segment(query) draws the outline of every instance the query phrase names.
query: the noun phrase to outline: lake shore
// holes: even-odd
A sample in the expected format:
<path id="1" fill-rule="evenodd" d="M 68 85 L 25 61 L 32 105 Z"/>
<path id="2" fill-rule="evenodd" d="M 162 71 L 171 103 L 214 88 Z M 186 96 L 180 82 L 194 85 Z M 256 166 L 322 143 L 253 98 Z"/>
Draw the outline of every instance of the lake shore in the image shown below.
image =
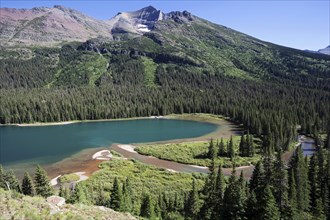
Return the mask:
<path id="1" fill-rule="evenodd" d="M 180 115 L 172 114 L 173 115 L 161 116 L 157 116 L 133 118 L 113 119 L 90 120 L 78 121 L 71 121 L 51 123 L 20 124 L 15 126 L 52 126 L 86 122 L 100 122 L 109 121 L 132 120 L 144 119 L 157 120 L 164 120 L 169 119 L 184 120 L 195 121 L 214 124 L 220 126 L 212 132 L 199 137 L 179 139 L 170 140 L 155 142 L 147 142 L 146 144 L 160 143 L 176 143 L 209 141 L 211 139 L 224 138 L 228 138 L 232 135 L 236 135 L 240 134 L 240 127 L 222 117 L 208 114 L 184 114 Z M 99 169 L 98 165 L 104 160 L 108 160 L 109 150 L 115 150 L 116 152 L 114 145 L 110 146 L 97 148 L 89 148 L 53 164 L 43 165 L 51 178 L 70 173 L 81 172 L 85 172 L 85 176 L 90 176 Z M 136 155 L 140 155 L 136 152 L 128 145 L 124 145 L 129 152 Z M 135 146 L 141 145 L 146 143 L 130 143 Z M 201 172 L 205 173 L 205 168 L 201 168 Z M 175 171 L 175 169 L 168 168 L 170 170 Z"/>
<path id="2" fill-rule="evenodd" d="M 223 138 L 227 139 L 231 136 L 240 135 L 242 130 L 240 126 L 229 121 L 223 117 L 210 114 L 196 113 L 192 114 L 172 114 L 163 117 L 166 119 L 184 120 L 201 122 L 214 124 L 218 126 L 218 128 L 212 132 L 198 137 L 190 138 L 177 139 L 161 141 L 141 143 L 131 143 L 137 146 L 148 144 L 164 144 L 175 143 L 194 142 L 198 142 L 209 141 L 212 139 L 218 139 Z"/>
<path id="3" fill-rule="evenodd" d="M 240 127 L 225 119 L 219 116 L 212 115 L 208 114 L 184 114 L 180 115 L 172 114 L 160 118 L 156 118 L 153 116 L 140 118 L 118 119 L 94 120 L 87 122 L 106 121 L 124 120 L 147 119 L 159 120 L 170 119 L 185 120 L 196 121 L 200 122 L 211 123 L 220 126 L 216 130 L 212 132 L 199 137 L 191 138 L 169 140 L 163 141 L 142 143 L 120 144 L 112 144 L 111 146 L 100 148 L 94 148 L 86 149 L 79 153 L 56 163 L 45 167 L 51 178 L 68 173 L 72 173 L 81 171 L 85 171 L 87 176 L 89 176 L 96 171 L 99 170 L 98 166 L 103 160 L 97 160 L 96 157 L 99 157 L 101 154 L 110 150 L 113 150 L 119 153 L 128 152 L 131 154 L 140 155 L 130 146 L 137 146 L 145 144 L 164 143 L 173 143 L 196 142 L 208 141 L 211 139 L 224 138 L 228 138 L 232 135 L 240 135 Z M 120 146 L 125 149 L 118 150 L 117 145 L 122 145 Z M 205 168 L 200 170 L 205 173 Z M 230 174 L 230 171 L 226 172 L 226 173 Z M 171 169 L 174 171 L 176 169 Z"/>
<path id="4" fill-rule="evenodd" d="M 32 123 L 12 124 L 0 124 L 0 126 L 18 126 L 22 127 L 35 126 L 49 126 L 64 125 L 78 123 L 83 123 L 90 122 L 90 123 L 94 122 L 98 122 L 115 121 L 131 120 L 146 119 L 153 119 L 154 117 L 155 116 L 152 116 L 148 117 L 139 117 L 127 118 L 109 119 L 105 119 L 87 120 L 76 120 L 57 122 L 36 122 Z"/>

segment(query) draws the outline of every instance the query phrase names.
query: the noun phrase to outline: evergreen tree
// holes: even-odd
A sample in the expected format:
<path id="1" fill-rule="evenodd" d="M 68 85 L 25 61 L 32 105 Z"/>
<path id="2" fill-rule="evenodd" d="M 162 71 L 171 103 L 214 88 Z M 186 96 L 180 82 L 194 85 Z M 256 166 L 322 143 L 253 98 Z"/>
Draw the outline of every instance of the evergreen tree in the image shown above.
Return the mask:
<path id="1" fill-rule="evenodd" d="M 69 188 L 65 187 L 64 188 L 61 184 L 59 191 L 59 196 L 62 197 L 66 199 L 66 201 L 69 201 L 70 199 L 70 192 Z"/>
<path id="2" fill-rule="evenodd" d="M 330 216 L 330 151 L 328 151 L 327 154 L 327 162 L 325 168 L 325 185 L 324 183 L 325 190 L 322 196 L 322 200 L 325 208 L 324 207 L 324 211 L 326 215 L 326 216 Z"/>
<path id="3" fill-rule="evenodd" d="M 140 216 L 147 218 L 152 218 L 154 216 L 153 211 L 153 207 L 151 198 L 149 194 L 147 194 L 143 196 L 141 204 L 140 212 Z"/>
<path id="4" fill-rule="evenodd" d="M 18 181 L 15 175 L 13 170 L 9 170 L 9 171 L 5 173 L 4 178 L 5 182 L 7 186 L 8 189 L 8 186 L 10 190 L 14 190 L 18 192 L 21 192 L 21 189 Z"/>
<path id="5" fill-rule="evenodd" d="M 256 196 L 254 192 L 255 191 L 253 191 L 249 193 L 249 196 L 246 203 L 245 210 L 245 215 L 246 219 L 258 219 L 259 217 L 258 215 L 260 214 L 257 200 Z"/>
<path id="6" fill-rule="evenodd" d="M 212 169 L 211 167 L 210 169 L 211 173 L 209 174 L 204 186 L 203 191 L 202 197 L 204 201 L 202 206 L 200 210 L 199 217 L 205 219 L 212 219 L 213 212 L 219 198 L 218 198 L 216 194 L 217 188 L 221 183 L 217 181 L 222 181 L 217 178 L 221 178 L 221 169 L 219 166 L 220 170 L 220 176 L 216 174 L 215 166 L 213 161 Z M 219 170 L 218 173 L 219 175 Z"/>
<path id="7" fill-rule="evenodd" d="M 254 169 L 250 180 L 249 185 L 250 192 L 254 191 L 255 194 L 257 199 L 260 199 L 261 195 L 263 191 L 264 185 L 264 173 L 262 167 L 262 162 L 260 161 L 259 160 Z"/>
<path id="8" fill-rule="evenodd" d="M 252 157 L 255 155 L 255 148 L 253 140 L 253 135 L 248 135 L 248 143 L 249 151 L 248 149 L 249 153 L 249 156 Z"/>
<path id="9" fill-rule="evenodd" d="M 316 205 L 313 209 L 313 212 L 312 213 L 315 219 L 320 220 L 325 220 L 326 218 L 326 216 L 324 214 L 324 208 L 322 202 L 322 201 L 319 197 L 316 201 Z"/>
<path id="10" fill-rule="evenodd" d="M 330 128 L 327 133 L 327 135 L 324 143 L 324 147 L 329 150 L 330 150 Z"/>
<path id="11" fill-rule="evenodd" d="M 308 171 L 306 163 L 304 159 L 302 149 L 298 147 L 291 159 L 290 164 L 290 169 L 292 169 L 295 176 L 296 189 L 297 195 L 297 200 L 298 210 L 307 211 L 309 207 L 309 192 L 308 175 Z"/>
<path id="12" fill-rule="evenodd" d="M 244 173 L 242 169 L 240 175 L 240 176 L 238 180 L 238 184 L 241 190 L 241 200 L 244 204 L 247 198 L 248 189 L 247 184 L 244 178 Z"/>
<path id="13" fill-rule="evenodd" d="M 117 211 L 121 209 L 123 202 L 123 198 L 122 193 L 117 177 L 115 177 L 112 190 L 111 191 L 110 204 L 110 208 L 111 208 Z"/>
<path id="14" fill-rule="evenodd" d="M 264 189 L 264 191 L 261 199 L 258 203 L 259 208 L 260 206 L 261 214 L 261 219 L 274 220 L 279 220 L 280 218 L 280 213 L 276 204 L 276 203 L 275 199 L 272 193 L 269 185 L 267 185 Z"/>
<path id="15" fill-rule="evenodd" d="M 131 211 L 133 207 L 132 200 L 132 196 L 133 192 L 131 186 L 129 178 L 128 177 L 123 185 L 123 191 L 122 189 L 123 198 L 123 206 L 121 211 L 128 212 L 130 212 Z"/>
<path id="16" fill-rule="evenodd" d="M 216 219 L 214 220 L 220 219 L 221 215 L 222 217 L 223 207 L 223 200 L 225 184 L 224 179 L 224 174 L 223 176 L 221 165 L 219 165 L 216 179 L 216 183 L 214 191 L 214 195 L 212 199 L 214 200 L 214 205 L 211 217 L 211 219 Z"/>
<path id="17" fill-rule="evenodd" d="M 163 195 L 162 193 L 159 193 L 158 200 L 158 206 L 160 210 L 161 217 L 164 218 L 165 218 L 166 214 L 167 214 L 167 210 L 166 203 L 164 200 Z"/>
<path id="18" fill-rule="evenodd" d="M 227 154 L 225 147 L 224 141 L 222 137 L 218 147 L 219 148 L 218 152 L 218 156 L 221 157 L 222 157 L 226 156 L 226 152 Z"/>
<path id="19" fill-rule="evenodd" d="M 35 193 L 34 187 L 32 179 L 29 174 L 28 172 L 25 172 L 22 182 L 22 193 L 25 195 L 33 196 Z"/>
<path id="20" fill-rule="evenodd" d="M 6 189 L 7 191 L 7 186 L 5 180 L 5 173 L 1 164 L 0 165 L 0 188 Z"/>
<path id="21" fill-rule="evenodd" d="M 282 218 L 284 218 L 285 212 L 287 212 L 288 206 L 289 208 L 288 191 L 288 187 L 289 189 L 288 183 L 287 172 L 283 163 L 282 158 L 282 152 L 280 149 L 278 153 L 277 152 L 276 160 L 274 164 L 274 168 L 272 184 L 275 200 L 281 214 Z"/>
<path id="22" fill-rule="evenodd" d="M 185 202 L 185 216 L 190 219 L 194 219 L 196 218 L 199 211 L 199 206 L 198 202 L 199 198 L 198 196 L 198 192 L 196 188 L 196 186 L 195 179 L 193 179 L 192 185 L 192 189 L 189 193 Z"/>
<path id="23" fill-rule="evenodd" d="M 317 171 L 317 176 L 316 180 L 318 188 L 318 195 L 317 195 L 320 199 L 325 192 L 326 177 L 325 168 L 325 160 L 324 149 L 323 151 L 322 147 L 318 147 L 317 154 L 317 166 L 318 170 Z M 323 205 L 325 205 L 324 203 Z"/>
<path id="24" fill-rule="evenodd" d="M 270 138 L 269 143 L 270 144 L 266 147 L 267 149 L 263 156 L 263 160 L 264 176 L 264 183 L 265 185 L 270 184 L 273 178 L 273 173 L 274 169 L 273 164 L 274 166 L 274 143 L 273 138 Z"/>
<path id="25" fill-rule="evenodd" d="M 229 156 L 232 162 L 235 156 L 235 150 L 232 136 L 231 136 L 229 141 L 228 144 L 228 158 Z"/>
<path id="26" fill-rule="evenodd" d="M 237 181 L 235 168 L 233 168 L 232 174 L 230 177 L 229 182 L 226 188 L 224 195 L 224 203 L 223 218 L 226 219 L 235 219 L 240 220 L 238 219 L 243 219 L 244 215 L 244 206 L 243 193 L 243 189 L 239 188 L 241 187 L 239 182 Z"/>
<path id="27" fill-rule="evenodd" d="M 212 138 L 209 144 L 208 151 L 208 158 L 212 159 L 211 160 L 215 158 L 217 154 L 216 153 L 216 149 L 213 142 L 213 140 Z"/>
<path id="28" fill-rule="evenodd" d="M 313 154 L 310 160 L 309 165 L 309 169 L 308 176 L 310 188 L 310 206 L 312 213 L 316 207 L 316 202 L 320 196 L 320 195 L 317 178 L 317 169 L 316 156 Z"/>
<path id="29" fill-rule="evenodd" d="M 239 155 L 242 157 L 246 157 L 247 155 L 247 146 L 246 139 L 245 139 L 244 135 L 242 135 L 240 140 L 239 149 Z"/>
<path id="30" fill-rule="evenodd" d="M 83 185 L 79 184 L 75 184 L 74 189 L 69 201 L 72 203 L 76 203 L 89 204 L 89 202 L 87 198 L 88 198 L 86 194 L 85 187 Z"/>
<path id="31" fill-rule="evenodd" d="M 290 206 L 291 206 L 293 211 L 297 211 L 298 206 L 297 203 L 297 194 L 296 190 L 295 175 L 293 170 L 291 170 L 290 176 L 289 187 L 289 198 Z"/>
<path id="32" fill-rule="evenodd" d="M 53 193 L 53 191 L 49 183 L 49 180 L 46 172 L 42 167 L 38 165 L 35 174 L 35 179 L 34 177 L 35 182 L 35 186 L 36 194 L 41 196 L 46 197 L 51 196 Z"/>

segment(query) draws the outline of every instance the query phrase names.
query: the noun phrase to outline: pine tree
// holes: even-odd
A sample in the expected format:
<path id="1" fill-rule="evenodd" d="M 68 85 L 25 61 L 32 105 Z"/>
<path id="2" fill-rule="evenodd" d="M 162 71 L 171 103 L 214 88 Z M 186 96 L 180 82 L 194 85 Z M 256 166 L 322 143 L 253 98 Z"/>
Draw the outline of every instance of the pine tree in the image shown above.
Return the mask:
<path id="1" fill-rule="evenodd" d="M 304 159 L 302 149 L 298 147 L 290 162 L 290 169 L 293 169 L 295 176 L 295 180 L 297 191 L 296 189 L 297 195 L 297 200 L 298 210 L 307 211 L 309 207 L 309 192 L 308 175 L 308 171 L 306 163 Z"/>
<path id="2" fill-rule="evenodd" d="M 128 177 L 123 185 L 123 191 L 122 189 L 123 198 L 123 206 L 121 211 L 128 212 L 130 212 L 131 211 L 133 207 L 132 200 L 132 193 L 133 193 L 130 182 L 129 178 Z"/>
<path id="3" fill-rule="evenodd" d="M 246 139 L 245 139 L 244 135 L 242 135 L 240 140 L 239 149 L 239 155 L 242 157 L 246 157 L 247 155 L 246 151 L 247 147 Z"/>
<path id="4" fill-rule="evenodd" d="M 162 218 L 166 218 L 165 217 L 167 213 L 167 211 L 166 202 L 164 201 L 163 194 L 161 193 L 159 193 L 158 200 L 158 206 L 160 210 L 161 216 Z"/>
<path id="5" fill-rule="evenodd" d="M 326 216 L 324 214 L 324 208 L 322 202 L 320 198 L 319 197 L 316 201 L 316 205 L 313 209 L 313 212 L 312 213 L 315 219 L 325 220 L 326 218 Z"/>
<path id="6" fill-rule="evenodd" d="M 219 144 L 218 156 L 221 157 L 227 156 L 226 155 L 226 151 L 224 141 L 222 137 L 221 140 Z"/>
<path id="7" fill-rule="evenodd" d="M 330 149 L 330 128 L 327 133 L 327 134 L 324 144 L 324 148 L 328 149 L 329 151 Z"/>
<path id="8" fill-rule="evenodd" d="M 295 175 L 293 170 L 291 170 L 290 173 L 289 190 L 289 198 L 290 204 L 293 210 L 297 210 L 298 207 L 297 202 L 297 195 L 296 188 Z"/>
<path id="9" fill-rule="evenodd" d="M 154 214 L 153 213 L 153 207 L 151 198 L 149 194 L 146 194 L 142 199 L 140 211 L 140 216 L 147 218 L 152 218 Z"/>
<path id="10" fill-rule="evenodd" d="M 198 192 L 196 188 L 196 183 L 194 178 L 192 184 L 192 189 L 189 193 L 185 202 L 185 216 L 188 218 L 193 219 L 197 217 L 197 213 L 199 212 L 198 201 L 199 200 L 198 196 Z"/>
<path id="11" fill-rule="evenodd" d="M 122 191 L 121 190 L 117 177 L 115 177 L 112 190 L 111 191 L 110 204 L 110 208 L 111 208 L 117 211 L 118 210 L 120 210 L 123 203 Z"/>
<path id="12" fill-rule="evenodd" d="M 253 135 L 248 135 L 249 139 L 248 137 L 249 152 L 249 156 L 252 157 L 255 155 L 255 148 L 253 140 Z"/>
<path id="13" fill-rule="evenodd" d="M 247 195 L 248 189 L 246 188 L 247 186 L 246 182 L 244 178 L 244 172 L 245 171 L 241 170 L 240 176 L 238 180 L 238 184 L 240 188 L 241 192 L 241 199 L 244 204 L 246 200 L 247 199 Z"/>
<path id="14" fill-rule="evenodd" d="M 274 154 L 273 150 L 274 146 L 273 139 L 271 138 L 268 146 L 267 147 L 268 150 L 264 153 L 263 158 L 264 177 L 264 183 L 265 185 L 270 184 L 273 178 L 273 174 L 274 166 L 273 168 L 274 162 Z"/>
<path id="15" fill-rule="evenodd" d="M 5 173 L 1 164 L 0 165 L 0 188 L 2 188 L 7 190 L 7 186 L 5 182 Z"/>
<path id="16" fill-rule="evenodd" d="M 226 219 L 235 219 L 240 220 L 238 219 L 243 219 L 244 215 L 244 206 L 243 193 L 243 189 L 240 188 L 240 183 L 237 181 L 235 168 L 233 168 L 232 174 L 230 178 L 224 194 L 224 203 L 223 218 Z"/>
<path id="17" fill-rule="evenodd" d="M 53 191 L 50 185 L 49 184 L 49 180 L 46 172 L 42 167 L 38 165 L 35 174 L 35 186 L 36 194 L 41 196 L 46 197 L 51 196 L 53 193 Z"/>
<path id="18" fill-rule="evenodd" d="M 312 212 L 316 207 L 316 202 L 319 197 L 319 191 L 317 177 L 317 171 L 316 156 L 313 154 L 310 160 L 309 165 L 309 169 L 308 176 L 310 188 L 310 206 Z"/>
<path id="19" fill-rule="evenodd" d="M 220 219 L 221 215 L 222 217 L 223 207 L 223 200 L 225 184 L 224 179 L 224 174 L 223 176 L 221 165 L 219 165 L 218 170 L 214 192 L 214 196 L 212 198 L 214 201 L 214 205 L 211 217 L 211 219 L 216 219 L 214 220 Z"/>
<path id="20" fill-rule="evenodd" d="M 317 176 L 316 180 L 318 188 L 318 197 L 321 198 L 321 197 L 325 192 L 326 177 L 325 168 L 325 159 L 324 150 L 320 147 L 319 146 L 317 153 L 317 165 L 318 169 L 317 172 Z"/>
<path id="21" fill-rule="evenodd" d="M 232 162 L 235 156 L 235 150 L 232 136 L 231 136 L 229 141 L 228 144 L 228 158 L 229 156 Z"/>
<path id="22" fill-rule="evenodd" d="M 255 194 L 253 190 L 252 192 L 249 193 L 249 196 L 246 203 L 245 210 L 245 215 L 246 219 L 260 219 L 258 215 L 260 214 L 259 209 L 257 202 L 257 199 Z"/>
<path id="23" fill-rule="evenodd" d="M 272 184 L 273 191 L 275 199 L 277 206 L 278 207 L 282 217 L 284 216 L 284 214 L 287 210 L 289 205 L 288 196 L 288 185 L 287 172 L 285 169 L 282 159 L 282 152 L 280 149 L 276 156 L 276 160 L 274 163 L 274 168 Z"/>
<path id="24" fill-rule="evenodd" d="M 157 201 L 154 206 L 154 216 L 158 219 L 162 219 L 162 210 L 159 205 L 158 201 Z"/>
<path id="25" fill-rule="evenodd" d="M 73 203 L 78 203 L 87 204 L 89 203 L 87 197 L 85 190 L 85 187 L 83 185 L 77 184 L 76 184 L 74 188 L 74 190 L 70 198 L 70 202 Z"/>
<path id="26" fill-rule="evenodd" d="M 325 190 L 322 196 L 322 200 L 324 205 L 325 206 L 324 211 L 326 215 L 326 216 L 330 216 L 330 153 L 328 150 L 327 155 L 327 162 L 325 168 L 325 186 Z"/>
<path id="27" fill-rule="evenodd" d="M 264 191 L 261 199 L 258 203 L 259 208 L 260 206 L 261 214 L 261 219 L 274 220 L 279 220 L 280 218 L 280 213 L 276 204 L 275 198 L 274 197 L 272 193 L 269 185 L 267 185 L 264 189 Z"/>
<path id="28" fill-rule="evenodd" d="M 21 189 L 18 181 L 15 175 L 13 170 L 9 170 L 9 171 L 5 173 L 4 178 L 5 182 L 7 186 L 7 190 L 9 186 L 10 191 L 11 190 L 14 190 L 18 192 L 21 192 Z"/>
<path id="29" fill-rule="evenodd" d="M 35 193 L 34 187 L 32 179 L 29 174 L 28 172 L 25 172 L 22 182 L 22 193 L 25 195 L 33 196 Z"/>
<path id="30" fill-rule="evenodd" d="M 202 193 L 202 198 L 204 201 L 199 214 L 200 218 L 207 219 L 211 219 L 212 215 L 216 202 L 216 197 L 215 195 L 217 176 L 214 162 L 214 158 L 212 161 L 212 165 L 210 168 L 210 174 L 209 174 L 204 186 Z"/>
<path id="31" fill-rule="evenodd" d="M 213 142 L 213 140 L 212 138 L 209 144 L 208 151 L 208 158 L 212 160 L 213 159 L 215 158 L 217 154 L 216 153 L 216 149 Z"/>
<path id="32" fill-rule="evenodd" d="M 257 199 L 260 199 L 261 196 L 263 191 L 264 185 L 264 172 L 262 168 L 262 162 L 260 161 L 259 160 L 254 169 L 250 180 L 249 185 L 250 192 L 254 191 L 255 194 Z"/>
<path id="33" fill-rule="evenodd" d="M 67 187 L 63 187 L 61 184 L 59 191 L 59 196 L 65 198 L 68 202 L 70 199 L 70 195 L 71 197 L 70 192 L 70 191 Z"/>

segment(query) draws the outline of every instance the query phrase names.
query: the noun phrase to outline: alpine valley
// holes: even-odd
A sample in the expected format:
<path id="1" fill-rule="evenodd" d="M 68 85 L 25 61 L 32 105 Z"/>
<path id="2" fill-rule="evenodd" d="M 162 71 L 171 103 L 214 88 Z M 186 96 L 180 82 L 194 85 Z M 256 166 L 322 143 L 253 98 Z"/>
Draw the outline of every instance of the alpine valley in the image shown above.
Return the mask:
<path id="1" fill-rule="evenodd" d="M 270 43 L 196 16 L 187 11 L 176 11 L 165 13 L 150 6 L 131 12 L 121 12 L 108 20 L 98 20 L 72 9 L 60 6 L 25 9 L 0 8 L 0 125 L 4 135 L 18 128 L 16 124 L 36 124 L 93 120 L 121 119 L 147 117 L 176 119 L 166 121 L 173 128 L 177 120 L 196 120 L 203 123 L 208 132 L 218 125 L 214 132 L 200 137 L 193 137 L 191 142 L 175 140 L 164 143 L 141 144 L 136 148 L 130 145 L 114 145 L 108 150 L 113 159 L 95 164 L 95 160 L 85 163 L 95 167 L 88 173 L 89 179 L 82 181 L 76 173 L 65 173 L 63 166 L 47 168 L 53 178 L 62 174 L 55 188 L 50 187 L 46 172 L 38 165 L 33 181 L 27 172 L 20 187 L 13 172 L 0 167 L 0 200 L 0 214 L 6 218 L 36 219 L 39 214 L 45 218 L 50 214 L 57 219 L 70 219 L 85 210 L 87 219 L 138 218 L 152 219 L 330 219 L 330 58 L 325 49 L 319 52 L 303 51 Z M 48 198 L 55 193 L 66 199 L 66 203 L 76 203 L 62 208 L 49 208 L 42 197 Z M 198 172 L 188 172 L 160 166 L 167 163 L 185 166 Z M 132 125 L 158 128 L 160 122 L 141 125 L 131 120 Z M 303 144 L 310 144 L 313 152 L 304 157 Z M 108 128 L 109 122 L 93 125 L 95 129 Z M 18 211 L 30 201 L 38 206 Z M 199 126 L 195 123 L 185 123 L 184 130 Z M 77 126 L 65 127 L 69 131 L 88 129 Z M 155 166 L 147 165 L 148 161 L 159 161 Z M 102 141 L 110 135 L 103 133 L 99 136 Z M 0 141 L 1 152 L 5 152 L 4 142 Z M 50 139 L 55 144 L 60 135 Z M 76 161 L 76 167 L 83 167 L 80 161 Z M 107 208 L 131 214 L 117 213 Z M 123 135 L 128 129 L 122 125 Z M 86 140 L 76 136 L 77 142 Z M 36 194 L 41 197 L 34 198 L 28 197 Z M 6 204 L 17 204 L 13 208 Z M 172 137 L 181 137 L 178 133 Z"/>

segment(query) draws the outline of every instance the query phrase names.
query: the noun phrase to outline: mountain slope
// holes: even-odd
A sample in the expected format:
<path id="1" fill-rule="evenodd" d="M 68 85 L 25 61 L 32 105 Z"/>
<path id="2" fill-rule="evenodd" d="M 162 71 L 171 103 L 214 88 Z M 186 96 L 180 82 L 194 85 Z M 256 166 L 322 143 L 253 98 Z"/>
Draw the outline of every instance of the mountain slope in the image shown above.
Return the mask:
<path id="1" fill-rule="evenodd" d="M 55 6 L 52 8 L 43 7 L 39 8 L 34 8 L 30 10 L 24 9 L 20 9 L 0 8 L 0 39 L 3 45 L 28 45 L 53 46 L 63 42 L 82 41 L 100 36 L 111 38 L 110 29 L 108 25 L 104 21 L 100 21 L 85 15 L 77 11 L 60 6 Z"/>
<path id="2" fill-rule="evenodd" d="M 319 53 L 330 55 L 330 44 L 328 47 L 318 50 Z"/>
<path id="3" fill-rule="evenodd" d="M 268 81 L 295 84 L 300 85 L 308 83 L 319 88 L 328 88 L 330 77 L 330 62 L 328 56 L 289 48 L 265 42 L 221 25 L 215 24 L 193 15 L 187 11 L 164 13 L 150 6 L 134 12 L 120 13 L 110 20 L 102 22 L 100 28 L 104 27 L 114 39 L 104 36 L 87 40 L 83 43 L 68 43 L 60 48 L 4 48 L 0 54 L 0 62 L 5 68 L 0 71 L 0 88 L 32 87 L 81 86 L 100 86 L 108 84 L 127 84 L 154 86 L 161 86 L 165 75 L 175 74 L 188 76 L 192 74 L 226 76 L 261 82 Z M 58 6 L 51 9 L 41 9 L 48 11 L 54 10 L 84 16 L 78 12 Z"/>

